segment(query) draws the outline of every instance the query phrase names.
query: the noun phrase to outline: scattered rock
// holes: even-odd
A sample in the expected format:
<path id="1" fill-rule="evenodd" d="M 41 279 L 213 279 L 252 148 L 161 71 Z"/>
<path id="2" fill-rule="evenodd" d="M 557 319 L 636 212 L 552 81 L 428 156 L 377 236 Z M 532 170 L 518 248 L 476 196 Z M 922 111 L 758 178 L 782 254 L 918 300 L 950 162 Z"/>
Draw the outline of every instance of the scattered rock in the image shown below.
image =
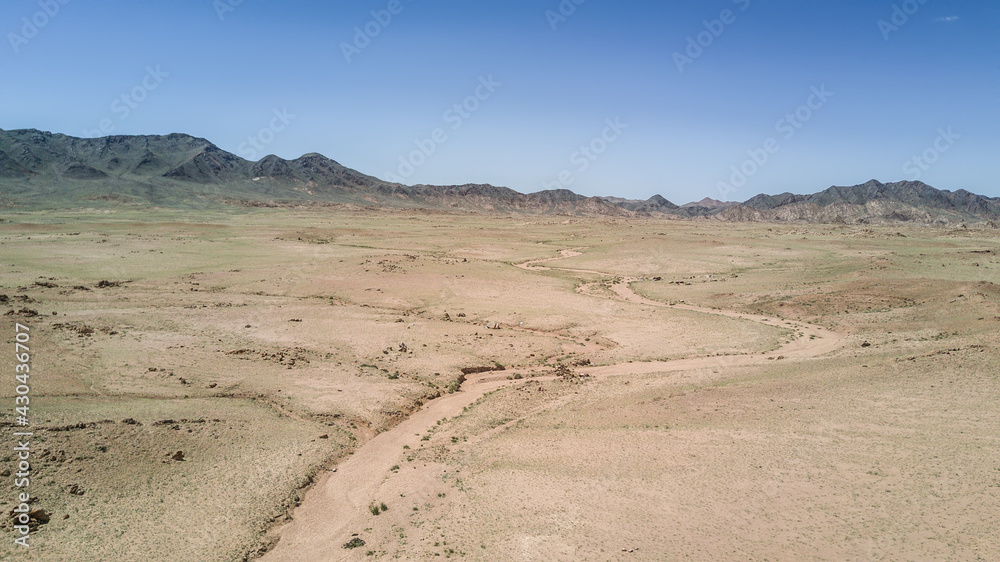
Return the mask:
<path id="1" fill-rule="evenodd" d="M 320 439 L 329 439 L 329 438 L 328 434 L 324 434 L 317 437 Z"/>
<path id="2" fill-rule="evenodd" d="M 48 513 L 43 509 L 36 509 L 29 512 L 29 518 L 36 520 L 40 524 L 46 524 L 50 521 L 50 517 Z"/>
<path id="3" fill-rule="evenodd" d="M 567 366 L 564 364 L 559 364 L 557 368 L 554 370 L 553 374 L 563 380 L 570 381 L 574 381 L 578 379 L 589 378 L 591 375 L 577 373 L 573 371 Z M 629 384 L 627 380 L 624 384 Z"/>
<path id="4" fill-rule="evenodd" d="M 7 316 L 35 317 L 38 316 L 38 312 L 36 310 L 23 308 L 17 311 L 11 310 L 4 315 Z"/>
<path id="5" fill-rule="evenodd" d="M 310 353 L 306 349 L 299 347 L 294 347 L 290 348 L 282 348 L 275 352 L 260 351 L 255 349 L 245 348 L 225 352 L 226 355 L 238 356 L 242 359 L 250 359 L 258 357 L 262 360 L 274 362 L 291 367 L 297 364 L 309 364 L 310 362 L 307 356 Z"/>
<path id="6" fill-rule="evenodd" d="M 79 423 L 62 426 L 51 427 L 47 428 L 48 431 L 53 432 L 69 431 L 79 429 L 84 429 L 96 427 L 97 424 L 94 422 L 79 422 Z"/>
<path id="7" fill-rule="evenodd" d="M 182 451 L 178 451 L 171 456 L 171 460 L 178 461 L 183 461 L 185 460 L 185 456 L 183 452 Z"/>
<path id="8" fill-rule="evenodd" d="M 861 347 L 866 348 L 871 346 L 870 342 L 869 342 L 866 341 L 861 344 Z"/>
<path id="9" fill-rule="evenodd" d="M 505 367 L 502 365 L 495 365 L 493 366 L 471 367 L 466 367 L 461 369 L 462 375 L 467 375 L 486 372 L 495 371 L 504 371 Z"/>

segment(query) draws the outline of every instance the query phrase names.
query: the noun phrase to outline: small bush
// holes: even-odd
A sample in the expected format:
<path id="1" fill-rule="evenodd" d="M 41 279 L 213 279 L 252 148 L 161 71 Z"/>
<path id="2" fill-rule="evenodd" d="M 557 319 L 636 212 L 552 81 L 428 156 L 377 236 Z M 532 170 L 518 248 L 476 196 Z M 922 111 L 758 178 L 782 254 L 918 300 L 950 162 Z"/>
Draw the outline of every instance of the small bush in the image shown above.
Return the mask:
<path id="1" fill-rule="evenodd" d="M 366 544 L 363 540 L 358 537 L 351 538 L 351 540 L 344 544 L 342 548 L 347 549 L 351 549 L 360 547 Z"/>

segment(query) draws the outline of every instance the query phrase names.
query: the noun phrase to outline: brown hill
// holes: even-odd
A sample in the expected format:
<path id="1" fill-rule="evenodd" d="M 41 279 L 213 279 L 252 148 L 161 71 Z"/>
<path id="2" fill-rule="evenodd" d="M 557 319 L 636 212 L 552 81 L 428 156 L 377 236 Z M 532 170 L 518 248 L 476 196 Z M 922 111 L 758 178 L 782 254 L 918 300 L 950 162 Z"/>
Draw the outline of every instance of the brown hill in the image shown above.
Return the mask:
<path id="1" fill-rule="evenodd" d="M 563 189 L 524 194 L 509 188 L 483 184 L 449 186 L 403 185 L 363 174 L 315 152 L 288 161 L 271 154 L 254 163 L 228 152 L 207 140 L 183 134 L 80 138 L 34 130 L 0 131 L 0 205 L 19 208 L 54 208 L 125 205 L 195 208 L 210 205 L 292 206 L 330 203 L 488 212 L 548 214 L 554 213 L 587 216 L 636 216 L 706 217 L 730 221 L 770 221 L 868 223 L 907 222 L 938 224 L 1000 221 L 1000 199 L 981 196 L 962 190 L 951 192 L 917 182 L 881 183 L 875 180 L 856 186 L 834 187 L 809 195 L 758 195 L 741 204 L 707 198 L 681 207 L 656 194 L 645 201 L 611 197 L 588 197 Z"/>

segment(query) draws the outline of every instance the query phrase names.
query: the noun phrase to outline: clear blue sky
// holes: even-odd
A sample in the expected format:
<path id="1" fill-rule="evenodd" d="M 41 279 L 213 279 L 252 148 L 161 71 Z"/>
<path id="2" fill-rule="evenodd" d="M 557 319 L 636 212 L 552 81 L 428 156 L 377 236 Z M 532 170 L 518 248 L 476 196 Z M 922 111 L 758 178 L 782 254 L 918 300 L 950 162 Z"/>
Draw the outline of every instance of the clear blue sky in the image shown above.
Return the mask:
<path id="1" fill-rule="evenodd" d="M 1000 2 L 932 0 L 657 0 L 398 0 L 346 1 L 206 0 L 6 0 L 0 10 L 0 129 L 36 128 L 78 136 L 95 135 L 102 124 L 117 134 L 190 133 L 247 158 L 273 153 L 289 159 L 314 151 L 382 179 L 392 174 L 410 184 L 492 183 L 527 192 L 563 185 L 582 194 L 645 198 L 658 192 L 678 204 L 708 196 L 744 200 L 758 193 L 813 192 L 829 186 L 917 178 L 937 187 L 1000 196 L 1000 32 Z M 383 26 L 371 12 L 397 10 Z M 833 94 L 810 99 L 813 87 Z M 734 178 L 734 165 L 752 173 Z"/>

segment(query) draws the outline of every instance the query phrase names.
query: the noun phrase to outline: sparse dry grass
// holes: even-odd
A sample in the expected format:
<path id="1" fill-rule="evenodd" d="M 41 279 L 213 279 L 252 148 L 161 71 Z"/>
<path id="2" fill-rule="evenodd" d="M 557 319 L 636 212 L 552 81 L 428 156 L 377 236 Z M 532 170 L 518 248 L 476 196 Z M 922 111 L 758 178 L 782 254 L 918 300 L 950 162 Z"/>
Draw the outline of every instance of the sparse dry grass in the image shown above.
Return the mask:
<path id="1" fill-rule="evenodd" d="M 996 231 L 797 226 L 451 215 L 417 212 L 269 211 L 189 216 L 169 211 L 102 215 L 43 212 L 11 216 L 0 227 L 7 309 L 34 308 L 32 418 L 38 428 L 85 424 L 69 431 L 42 431 L 34 443 L 38 504 L 54 516 L 34 537 L 36 548 L 27 558 L 5 542 L 0 557 L 67 560 L 140 559 L 152 551 L 176 560 L 232 560 L 270 541 L 264 531 L 314 472 L 408 417 L 418 405 L 450 390 L 463 367 L 504 364 L 497 388 L 456 416 L 432 421 L 395 452 L 353 521 L 367 546 L 343 551 L 349 533 L 330 548 L 335 556 L 549 560 L 696 558 L 737 559 L 987 558 L 995 551 L 1000 479 L 995 407 L 1000 296 Z M 827 358 L 552 381 L 553 365 L 588 361 L 604 369 L 654 360 L 755 353 L 779 348 L 792 331 L 745 320 L 623 301 L 604 283 L 618 277 L 642 278 L 632 288 L 650 299 L 814 322 L 844 334 L 844 347 Z M 512 264 L 555 257 L 570 247 L 581 252 L 531 271 Z M 166 460 L 180 449 L 185 461 Z M 13 364 L 0 364 L 5 381 Z M 124 282 L 98 289 L 101 280 Z"/>

